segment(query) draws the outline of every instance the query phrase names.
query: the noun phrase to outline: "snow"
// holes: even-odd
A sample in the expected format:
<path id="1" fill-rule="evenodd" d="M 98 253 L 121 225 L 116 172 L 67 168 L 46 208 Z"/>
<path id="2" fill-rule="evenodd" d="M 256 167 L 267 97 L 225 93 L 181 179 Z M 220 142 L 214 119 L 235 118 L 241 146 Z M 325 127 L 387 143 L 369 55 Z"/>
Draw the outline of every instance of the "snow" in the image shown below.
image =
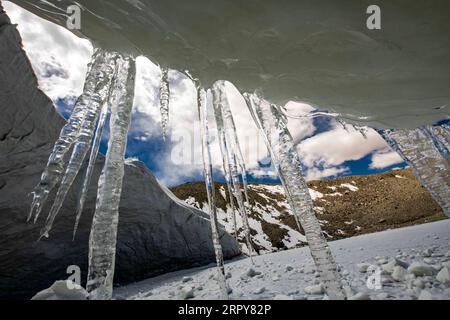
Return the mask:
<path id="1" fill-rule="evenodd" d="M 351 184 L 348 183 L 344 183 L 340 185 L 341 187 L 349 189 L 351 191 L 355 192 L 359 190 L 359 188 Z"/>
<path id="2" fill-rule="evenodd" d="M 76 284 L 69 280 L 58 280 L 49 288 L 41 291 L 31 298 L 33 300 L 87 300 L 88 294 L 82 287 Z"/>
<path id="3" fill-rule="evenodd" d="M 309 192 L 311 197 L 313 201 L 320 198 L 323 198 L 324 195 L 320 192 L 317 191 L 310 188 L 309 187 Z"/>
<path id="4" fill-rule="evenodd" d="M 395 257 L 411 266 L 416 262 L 426 265 L 420 252 L 432 247 L 436 264 L 433 268 L 442 266 L 440 279 L 446 281 L 448 273 L 444 270 L 446 264 L 450 264 L 450 258 L 444 255 L 450 250 L 450 238 L 448 234 L 450 219 L 427 224 L 386 231 L 330 242 L 330 246 L 341 269 L 347 271 L 341 273 L 354 290 L 352 299 L 369 298 L 373 300 L 382 299 L 416 299 L 421 298 L 450 299 L 450 290 L 448 285 L 437 281 L 436 275 L 417 277 L 396 267 L 393 270 L 393 275 L 384 276 L 381 290 L 369 289 L 366 284 L 369 274 L 359 272 L 358 268 L 367 270 L 372 265 L 377 266 L 377 260 L 389 263 Z M 320 285 L 313 274 L 315 268 L 307 248 L 303 247 L 254 257 L 254 267 L 249 260 L 240 258 L 226 262 L 225 269 L 231 276 L 228 281 L 233 291 L 230 295 L 230 299 L 274 299 L 284 294 L 293 299 L 322 299 L 323 295 L 309 295 L 304 292 L 305 288 Z M 115 289 L 115 299 L 182 299 L 182 293 L 178 288 L 182 283 L 183 277 L 188 276 L 194 279 L 188 283 L 193 287 L 194 299 L 215 299 L 220 295 L 216 282 L 212 280 L 215 275 L 214 265 L 174 272 Z M 242 277 L 251 267 L 256 275 L 252 277 Z M 265 287 L 264 293 L 255 294 L 257 289 Z M 292 271 L 286 272 L 287 265 L 294 267 Z"/>

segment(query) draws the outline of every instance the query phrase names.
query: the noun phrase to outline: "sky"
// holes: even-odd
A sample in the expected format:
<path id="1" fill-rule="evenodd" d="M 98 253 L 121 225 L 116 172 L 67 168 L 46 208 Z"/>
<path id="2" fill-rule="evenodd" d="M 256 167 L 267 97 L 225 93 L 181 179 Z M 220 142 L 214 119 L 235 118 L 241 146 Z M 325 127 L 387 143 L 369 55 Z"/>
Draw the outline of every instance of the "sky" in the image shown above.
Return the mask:
<path id="1" fill-rule="evenodd" d="M 138 57 L 136 61 L 137 71 L 132 121 L 128 138 L 126 157 L 143 161 L 162 184 L 170 187 L 191 181 L 202 181 L 203 175 L 200 129 L 198 119 L 195 87 L 191 80 L 176 70 L 169 70 L 170 92 L 170 115 L 168 136 L 165 141 L 162 136 L 159 106 L 159 86 L 161 71 L 157 64 L 144 57 Z M 307 180 L 328 179 L 346 175 L 357 175 L 378 173 L 405 167 L 400 157 L 388 147 L 386 143 L 373 129 L 367 128 L 366 137 L 349 125 L 344 127 L 332 117 L 297 117 L 315 110 L 311 106 L 298 102 L 290 102 L 285 106 L 288 122 L 288 127 L 294 139 Z M 28 55 L 39 82 L 39 86 L 54 102 L 56 109 L 63 117 L 68 118 L 76 100 L 83 90 L 84 77 L 94 48 L 88 40 L 79 38 L 67 30 L 32 14 L 7 1 L 3 1 L 3 5 L 12 22 L 17 24 L 23 40 L 23 46 Z M 250 181 L 259 182 L 279 182 L 273 167 L 262 137 L 253 121 L 241 94 L 231 83 L 227 83 L 227 95 L 229 99 Z M 217 131 L 211 109 L 207 118 L 211 127 L 211 152 L 213 160 L 213 173 L 215 181 L 224 181 L 221 167 L 222 161 L 216 137 Z M 106 153 L 108 134 L 106 129 L 102 141 L 101 152 Z"/>

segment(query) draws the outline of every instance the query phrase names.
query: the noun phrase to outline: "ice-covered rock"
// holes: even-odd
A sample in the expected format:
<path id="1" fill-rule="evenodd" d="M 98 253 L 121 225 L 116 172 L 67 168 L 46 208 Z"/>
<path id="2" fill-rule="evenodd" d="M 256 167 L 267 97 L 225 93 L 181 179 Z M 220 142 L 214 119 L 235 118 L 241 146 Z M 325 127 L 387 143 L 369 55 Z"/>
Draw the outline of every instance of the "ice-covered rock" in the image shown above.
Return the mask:
<path id="1" fill-rule="evenodd" d="M 432 248 L 429 248 L 425 249 L 423 252 L 422 250 L 422 255 L 425 257 L 431 257 L 431 256 L 433 252 Z"/>
<path id="2" fill-rule="evenodd" d="M 415 275 L 416 276 L 430 276 L 434 274 L 436 270 L 432 267 L 428 265 L 419 262 L 415 262 L 411 264 L 408 269 L 408 272 Z"/>
<path id="3" fill-rule="evenodd" d="M 393 279 L 399 282 L 405 280 L 405 276 L 407 272 L 402 266 L 396 266 L 393 268 L 392 277 Z"/>
<path id="4" fill-rule="evenodd" d="M 274 296 L 273 300 L 293 300 L 293 297 L 291 296 L 280 294 L 278 294 Z"/>
<path id="5" fill-rule="evenodd" d="M 447 267 L 443 267 L 439 272 L 436 277 L 437 280 L 445 285 L 450 284 L 450 273 L 448 268 Z"/>
<path id="6" fill-rule="evenodd" d="M 432 300 L 433 298 L 430 292 L 426 290 L 422 290 L 419 295 L 418 298 L 418 300 Z"/>
<path id="7" fill-rule="evenodd" d="M 383 265 L 382 264 L 382 269 L 388 273 L 392 273 L 394 269 L 395 266 L 397 266 L 397 260 L 395 259 L 390 259 L 389 262 Z"/>
<path id="8" fill-rule="evenodd" d="M 88 294 L 85 289 L 69 280 L 61 280 L 55 282 L 51 287 L 40 292 L 33 296 L 31 300 L 87 300 Z"/>
<path id="9" fill-rule="evenodd" d="M 412 285 L 415 287 L 422 289 L 425 287 L 425 284 L 423 280 L 419 278 L 418 279 L 414 279 L 412 282 Z"/>
<path id="10" fill-rule="evenodd" d="M 194 298 L 194 290 L 192 286 L 185 286 L 180 290 L 180 294 L 182 298 L 183 299 L 187 300 L 188 299 Z"/>
<path id="11" fill-rule="evenodd" d="M 319 285 L 308 286 L 304 288 L 304 292 L 307 294 L 312 295 L 319 295 L 324 293 L 324 289 L 322 284 L 317 284 Z"/>
<path id="12" fill-rule="evenodd" d="M 264 287 L 260 287 L 258 288 L 252 293 L 257 294 L 261 294 L 267 289 Z"/>
<path id="13" fill-rule="evenodd" d="M 371 300 L 369 294 L 365 292 L 360 292 L 348 298 L 348 300 Z"/>
<path id="14" fill-rule="evenodd" d="M 252 268 L 250 268 L 245 272 L 244 276 L 250 277 L 254 277 L 261 274 L 261 272 L 257 271 Z"/>
<path id="15" fill-rule="evenodd" d="M 364 263 L 361 263 L 357 264 L 357 270 L 361 273 L 366 273 L 370 265 L 371 264 Z"/>

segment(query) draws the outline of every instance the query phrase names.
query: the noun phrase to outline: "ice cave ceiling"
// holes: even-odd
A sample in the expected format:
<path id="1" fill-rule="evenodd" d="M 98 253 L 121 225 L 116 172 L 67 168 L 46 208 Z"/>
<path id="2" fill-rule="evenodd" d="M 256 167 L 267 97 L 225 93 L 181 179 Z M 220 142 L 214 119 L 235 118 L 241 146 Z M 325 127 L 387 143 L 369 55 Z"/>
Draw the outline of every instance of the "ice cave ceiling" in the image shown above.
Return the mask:
<path id="1" fill-rule="evenodd" d="M 68 5 L 77 4 L 82 7 L 81 30 L 74 32 L 90 39 L 103 48 L 147 56 L 156 63 L 178 70 L 188 70 L 206 86 L 220 79 L 228 80 L 242 91 L 260 90 L 267 100 L 281 104 L 291 100 L 306 102 L 321 109 L 336 111 L 351 118 L 368 117 L 361 123 L 381 127 L 414 127 L 448 117 L 450 98 L 450 0 L 419 1 L 397 0 L 379 0 L 375 2 L 381 9 L 381 30 L 368 30 L 366 8 L 375 1 L 357 0 L 238 0 L 234 1 L 226 0 L 77 0 L 11 0 L 15 3 L 40 16 L 66 27 Z"/>

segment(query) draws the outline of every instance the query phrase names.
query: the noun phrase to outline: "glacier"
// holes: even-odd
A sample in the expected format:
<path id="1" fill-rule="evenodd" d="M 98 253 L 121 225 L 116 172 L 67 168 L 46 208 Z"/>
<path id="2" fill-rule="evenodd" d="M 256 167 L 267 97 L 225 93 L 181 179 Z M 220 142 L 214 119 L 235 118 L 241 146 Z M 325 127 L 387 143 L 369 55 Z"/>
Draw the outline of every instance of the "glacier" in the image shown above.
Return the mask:
<path id="1" fill-rule="evenodd" d="M 260 89 L 267 101 L 283 106 L 289 100 L 305 102 L 315 107 L 328 109 L 343 115 L 345 119 L 380 128 L 414 128 L 437 121 L 448 116 L 448 105 L 450 101 L 450 62 L 447 58 L 450 52 L 448 37 L 450 26 L 448 15 L 450 4 L 447 0 L 435 0 L 432 7 L 426 2 L 410 3 L 404 0 L 381 0 L 376 3 L 383 10 L 381 30 L 368 30 L 366 24 L 368 3 L 358 0 L 338 2 L 330 0 L 237 1 L 217 0 L 213 4 L 208 0 L 195 0 L 184 3 L 177 0 L 145 0 L 133 1 L 111 0 L 48 0 L 44 1 L 24 0 L 11 1 L 46 19 L 66 27 L 67 17 L 66 9 L 70 5 L 78 5 L 82 10 L 80 30 L 70 30 L 77 35 L 89 39 L 106 50 L 146 56 L 157 63 L 175 70 L 188 70 L 200 80 L 204 87 L 211 87 L 216 80 L 226 79 L 245 93 Z"/>

